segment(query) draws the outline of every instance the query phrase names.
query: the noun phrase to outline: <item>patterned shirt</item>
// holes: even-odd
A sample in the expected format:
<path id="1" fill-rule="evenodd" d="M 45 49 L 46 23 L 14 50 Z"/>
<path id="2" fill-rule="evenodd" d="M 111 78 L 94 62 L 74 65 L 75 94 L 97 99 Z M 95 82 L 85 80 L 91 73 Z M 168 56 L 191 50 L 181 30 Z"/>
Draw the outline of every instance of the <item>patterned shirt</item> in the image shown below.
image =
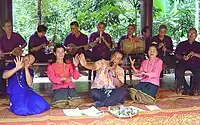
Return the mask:
<path id="1" fill-rule="evenodd" d="M 115 87 L 115 85 L 113 81 L 113 72 L 114 71 L 110 70 L 109 61 L 107 61 L 103 59 L 101 60 L 100 60 L 96 62 L 95 62 L 97 74 L 91 88 L 95 88 L 99 89 L 103 88 L 108 89 L 114 89 Z M 117 66 L 115 71 L 118 79 L 123 83 L 124 83 L 124 70 L 119 66 Z"/>

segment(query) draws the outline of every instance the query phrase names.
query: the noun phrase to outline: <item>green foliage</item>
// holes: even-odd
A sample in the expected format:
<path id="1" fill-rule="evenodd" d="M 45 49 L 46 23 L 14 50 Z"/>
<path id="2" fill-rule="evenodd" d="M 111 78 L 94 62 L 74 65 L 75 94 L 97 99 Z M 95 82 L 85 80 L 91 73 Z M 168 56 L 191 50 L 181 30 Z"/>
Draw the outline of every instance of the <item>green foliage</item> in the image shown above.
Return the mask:
<path id="1" fill-rule="evenodd" d="M 86 34 L 89 35 L 96 30 L 96 26 L 98 22 L 103 21 L 107 23 L 106 31 L 112 36 L 114 41 L 117 41 L 121 35 L 125 34 L 129 23 L 137 24 L 139 30 L 140 28 L 139 0 L 42 0 L 42 23 L 48 27 L 47 35 L 50 40 L 53 37 L 55 29 L 55 25 L 57 22 L 57 38 L 56 42 L 63 42 L 66 36 L 70 32 L 70 28 L 69 26 L 70 22 L 77 20 L 80 24 L 81 31 Z M 20 20 L 14 20 L 14 30 L 20 32 L 25 39 L 28 40 L 30 36 L 35 30 L 37 26 L 37 0 L 13 0 L 14 10 L 14 19 L 19 18 L 23 18 L 27 22 Z M 28 24 L 30 26 L 24 26 Z"/>
<path id="2" fill-rule="evenodd" d="M 136 24 L 137 28 L 137 34 L 140 33 L 140 0 L 42 0 L 42 23 L 48 27 L 47 36 L 49 40 L 53 37 L 55 30 L 55 26 L 57 23 L 57 38 L 56 42 L 59 43 L 63 42 L 67 34 L 70 33 L 70 28 L 69 26 L 70 22 L 77 20 L 80 24 L 80 28 L 82 32 L 89 36 L 92 32 L 96 31 L 96 26 L 98 22 L 103 21 L 107 23 L 106 33 L 107 32 L 112 35 L 113 41 L 118 41 L 119 37 L 126 33 L 128 23 L 129 24 Z M 194 26 L 195 21 L 195 0 L 154 0 L 153 17 L 154 17 L 153 32 L 154 35 L 157 34 L 159 25 L 162 24 L 166 24 L 168 28 L 168 35 L 177 41 L 179 41 L 181 37 L 186 36 L 186 33 L 189 28 Z M 33 34 L 36 29 L 37 25 L 37 0 L 13 0 L 14 24 L 14 31 L 18 32 L 28 41 L 31 34 Z"/>
<path id="3" fill-rule="evenodd" d="M 175 40 L 179 42 L 181 37 L 186 37 L 188 29 L 195 26 L 195 0 L 161 0 L 167 2 L 168 2 L 169 7 L 167 8 L 159 8 L 156 6 L 154 6 L 154 13 L 153 32 L 154 35 L 158 33 L 158 29 L 159 25 L 164 24 L 167 26 L 168 30 L 167 34 L 173 38 Z M 163 15 L 162 10 L 166 9 L 166 13 L 164 13 Z"/>
<path id="4" fill-rule="evenodd" d="M 15 32 L 19 32 L 27 41 L 29 40 L 29 36 L 34 33 L 34 32 L 36 28 L 37 22 L 36 11 L 37 13 L 36 5 L 36 1 L 32 0 L 27 1 L 23 0 L 13 0 L 13 10 L 14 30 Z"/>

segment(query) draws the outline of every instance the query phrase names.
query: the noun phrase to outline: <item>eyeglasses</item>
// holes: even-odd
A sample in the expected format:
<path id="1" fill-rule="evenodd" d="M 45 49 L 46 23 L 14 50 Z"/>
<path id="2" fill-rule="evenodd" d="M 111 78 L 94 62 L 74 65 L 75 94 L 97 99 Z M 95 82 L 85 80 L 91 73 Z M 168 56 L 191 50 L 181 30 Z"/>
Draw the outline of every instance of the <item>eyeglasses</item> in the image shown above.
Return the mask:
<path id="1" fill-rule="evenodd" d="M 188 35 L 196 35 L 196 33 L 188 33 Z"/>

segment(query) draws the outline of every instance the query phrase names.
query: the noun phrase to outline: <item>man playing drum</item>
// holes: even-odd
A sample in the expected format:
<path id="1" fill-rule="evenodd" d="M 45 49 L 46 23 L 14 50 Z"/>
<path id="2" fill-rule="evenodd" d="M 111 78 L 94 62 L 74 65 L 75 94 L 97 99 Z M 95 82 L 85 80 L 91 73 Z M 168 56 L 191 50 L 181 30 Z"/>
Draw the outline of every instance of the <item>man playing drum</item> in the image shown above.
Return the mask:
<path id="1" fill-rule="evenodd" d="M 137 60 L 135 61 L 139 63 L 144 60 L 145 54 L 144 56 L 145 46 L 145 42 L 141 39 L 133 35 L 133 33 L 134 33 L 136 29 L 135 25 L 131 24 L 128 27 L 128 31 L 127 35 L 122 36 L 119 40 L 118 44 L 118 48 L 122 50 L 127 56 L 130 56 L 134 58 L 135 59 Z"/>

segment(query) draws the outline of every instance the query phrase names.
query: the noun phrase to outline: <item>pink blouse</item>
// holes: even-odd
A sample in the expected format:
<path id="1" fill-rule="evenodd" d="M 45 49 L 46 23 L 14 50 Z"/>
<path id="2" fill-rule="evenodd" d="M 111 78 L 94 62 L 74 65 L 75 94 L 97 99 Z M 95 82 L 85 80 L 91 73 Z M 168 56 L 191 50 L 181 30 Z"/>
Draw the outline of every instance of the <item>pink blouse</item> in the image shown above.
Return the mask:
<path id="1" fill-rule="evenodd" d="M 75 86 L 73 82 L 72 83 L 72 79 L 66 82 L 67 81 L 62 81 L 61 78 L 63 77 L 67 77 L 75 79 L 78 79 L 80 77 L 80 73 L 79 72 L 75 67 L 70 61 L 67 61 L 67 63 L 61 64 L 56 63 L 50 64 L 48 65 L 47 74 L 50 80 L 54 85 L 53 86 L 53 90 L 61 88 L 75 88 Z"/>
<path id="2" fill-rule="evenodd" d="M 150 61 L 149 59 L 143 61 L 139 70 L 136 70 L 135 73 L 143 72 L 147 72 L 143 75 L 140 75 L 138 76 L 142 78 L 141 82 L 149 82 L 156 85 L 160 86 L 160 74 L 162 70 L 163 62 L 162 60 L 156 57 L 155 59 L 154 57 L 154 59 Z"/>

